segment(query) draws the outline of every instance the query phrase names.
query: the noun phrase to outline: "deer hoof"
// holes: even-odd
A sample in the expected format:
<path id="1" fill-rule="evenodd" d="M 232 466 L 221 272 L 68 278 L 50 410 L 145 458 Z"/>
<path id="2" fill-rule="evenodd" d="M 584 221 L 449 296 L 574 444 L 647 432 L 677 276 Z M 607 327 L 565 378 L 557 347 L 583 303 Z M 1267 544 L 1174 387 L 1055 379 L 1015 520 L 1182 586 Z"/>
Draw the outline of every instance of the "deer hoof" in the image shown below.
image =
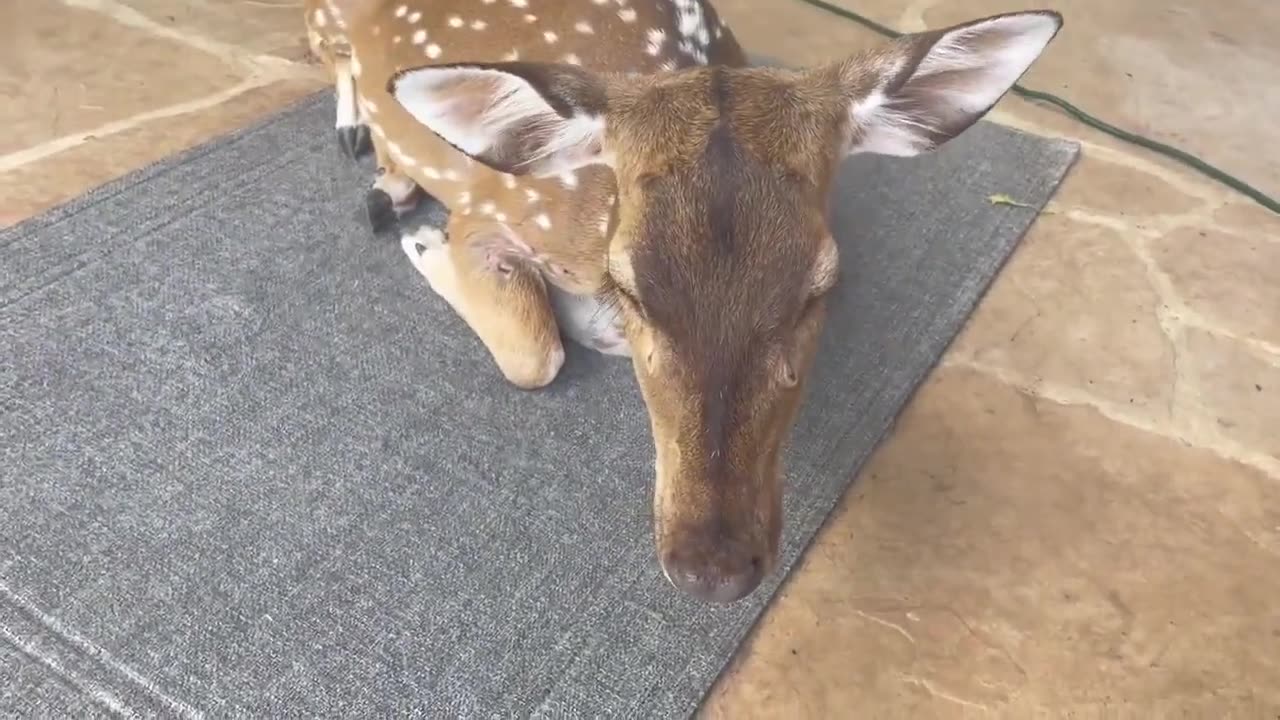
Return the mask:
<path id="1" fill-rule="evenodd" d="M 378 188 L 372 188 L 367 192 L 365 201 L 367 217 L 371 230 L 375 235 L 383 233 L 396 225 L 397 221 L 397 215 L 392 198 L 388 193 Z"/>
<path id="2" fill-rule="evenodd" d="M 353 160 L 357 160 L 366 155 L 372 150 L 372 141 L 368 126 L 363 125 L 341 127 L 337 129 L 338 143 L 344 154 Z"/>

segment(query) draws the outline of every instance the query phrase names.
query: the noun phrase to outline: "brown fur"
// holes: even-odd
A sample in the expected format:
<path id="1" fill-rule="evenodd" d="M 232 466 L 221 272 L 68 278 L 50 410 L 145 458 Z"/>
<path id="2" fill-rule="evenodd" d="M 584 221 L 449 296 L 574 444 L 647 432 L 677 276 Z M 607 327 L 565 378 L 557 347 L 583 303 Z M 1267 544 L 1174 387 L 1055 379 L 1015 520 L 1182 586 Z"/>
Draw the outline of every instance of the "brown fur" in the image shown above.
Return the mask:
<path id="1" fill-rule="evenodd" d="M 732 601 L 752 590 L 774 566 L 782 523 L 782 454 L 801 402 L 825 314 L 824 296 L 837 280 L 836 248 L 826 223 L 826 201 L 836 166 L 866 129 L 851 126 L 850 104 L 875 92 L 898 92 L 943 32 L 907 37 L 887 47 L 807 71 L 746 67 L 743 53 L 726 28 L 707 46 L 708 67 L 695 67 L 684 54 L 641 52 L 647 30 L 659 28 L 674 38 L 679 20 L 649 0 L 613 0 L 590 19 L 596 32 L 575 35 L 574 20 L 597 6 L 587 0 L 530 3 L 532 10 L 466 0 L 317 0 L 361 9 L 362 20 L 346 29 L 360 66 L 359 93 L 374 104 L 375 138 L 386 146 L 402 171 L 452 208 L 451 239 L 481 237 L 469 258 L 486 257 L 482 269 L 459 273 L 461 311 L 499 360 L 533 352 L 552 343 L 542 329 L 523 333 L 504 317 L 538 326 L 547 300 L 532 284 L 513 284 L 493 268 L 537 267 L 547 281 L 573 293 L 601 295 L 622 308 L 634 369 L 649 414 L 656 451 L 655 538 L 660 559 L 673 583 L 709 600 Z M 572 187 L 557 179 L 529 176 L 519 163 L 544 127 L 532 126 L 473 158 L 457 150 L 417 121 L 390 93 L 407 70 L 454 63 L 496 69 L 525 79 L 563 118 L 582 113 L 607 115 L 603 145 L 610 163 L 579 169 Z M 439 61 L 424 61 L 421 46 L 393 41 L 393 8 L 402 4 L 433 18 L 428 35 L 443 43 Z M 501 33 L 454 35 L 438 26 L 454 12 L 467 19 L 482 16 Z M 949 113 L 923 142 L 940 144 L 980 116 Z M 923 83 L 901 90 L 903 103 L 917 103 L 926 114 L 935 99 Z M 465 81 L 455 90 L 461 101 L 487 97 L 480 81 Z M 532 25 L 520 19 L 528 11 L 557 19 Z M 496 204 L 502 216 L 476 210 L 481 198 Z M 636 10 L 631 22 L 616 21 L 618 6 Z M 553 27 L 564 42 L 547 43 L 540 34 Z M 708 23 L 720 27 L 713 9 L 699 0 Z M 503 243 L 526 248 L 508 259 Z M 515 47 L 521 61 L 502 62 Z M 959 82 L 945 73 L 935 83 Z M 564 62 L 571 52 L 583 67 Z"/>

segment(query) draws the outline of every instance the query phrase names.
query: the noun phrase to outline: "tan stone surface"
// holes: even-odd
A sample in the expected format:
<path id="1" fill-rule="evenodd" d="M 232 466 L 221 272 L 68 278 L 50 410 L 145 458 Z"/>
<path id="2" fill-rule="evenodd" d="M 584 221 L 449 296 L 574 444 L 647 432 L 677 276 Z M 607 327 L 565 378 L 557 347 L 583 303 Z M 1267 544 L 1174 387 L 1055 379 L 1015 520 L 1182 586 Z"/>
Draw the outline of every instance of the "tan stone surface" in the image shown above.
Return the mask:
<path id="1" fill-rule="evenodd" d="M 0 175 L 0 197 L 4 198 L 7 217 L 0 217 L 0 228 L 20 218 L 30 216 L 78 196 L 86 190 L 162 159 L 174 153 L 247 125 L 324 86 L 315 80 L 294 79 L 280 81 L 247 91 L 209 109 L 145 123 L 133 128 L 88 141 L 40 162 L 22 166 Z"/>
<path id="2" fill-rule="evenodd" d="M 990 116 L 1023 129 L 1079 138 L 1085 154 L 945 358 L 855 485 L 714 692 L 703 714 L 727 718 L 1133 717 L 1280 718 L 1280 358 L 1280 218 L 1185 168 L 1085 127 L 1059 112 L 1009 97 Z M 9 132 L 0 143 L 0 225 L 11 223 L 148 162 L 244 124 L 322 85 L 318 69 L 301 64 L 301 11 L 286 0 L 14 0 L 0 6 L 0 91 L 15 99 L 0 111 Z M 1270 0 L 1219 3 L 1081 0 L 1063 5 L 1067 27 L 1024 81 L 1060 94 L 1120 125 L 1176 143 L 1280 194 L 1277 126 L 1280 6 Z M 880 41 L 872 32 L 804 5 L 719 0 L 718 5 L 748 48 L 793 64 L 828 61 Z M 1038 3 L 991 0 L 834 0 L 894 27 L 910 30 Z"/>
<path id="3" fill-rule="evenodd" d="M 1268 240 L 1256 233 L 1248 236 L 1225 232 L 1214 228 L 1185 227 L 1152 241 L 1152 255 L 1157 265 L 1168 277 L 1173 288 L 1189 307 L 1216 326 L 1241 336 L 1265 341 L 1280 348 L 1280 237 Z"/>
<path id="4" fill-rule="evenodd" d="M 243 73 L 220 59 L 179 43 L 155 37 L 109 20 L 99 13 L 67 7 L 47 0 L 6 0 L 0 23 L 0 96 L 22 101 L 0 103 L 0 125 L 6 129 L 0 137 L 0 156 L 61 136 L 86 130 L 165 105 L 181 103 L 233 86 L 242 79 Z"/>
<path id="5" fill-rule="evenodd" d="M 956 368 L 939 371 L 926 383 L 786 589 L 704 709 L 707 718 L 858 717 L 894 718 L 957 717 L 964 711 L 1008 717 L 1097 717 L 1102 708 L 1176 711 L 1199 709 L 1216 718 L 1233 709 L 1245 717 L 1274 717 L 1255 713 L 1280 707 L 1280 609 L 1274 599 L 1280 595 L 1280 483 L 1264 473 L 1224 460 L 1212 452 L 1112 422 L 1088 406 L 1066 406 L 1020 391 L 978 372 Z"/>
<path id="6" fill-rule="evenodd" d="M 1146 417 L 1168 419 L 1172 407 L 1175 352 L 1160 323 L 1161 299 L 1140 259 L 1120 232 L 1105 226 L 1076 223 L 1058 214 L 1039 218 L 952 348 L 953 353 L 986 365 L 999 367 L 1035 382 L 1082 389 L 1114 403 L 1123 404 Z"/>
<path id="7" fill-rule="evenodd" d="M 1184 381 L 1180 409 L 1192 423 L 1198 423 L 1244 447 L 1251 448 L 1280 462 L 1280 361 L 1280 357 L 1250 350 L 1235 340 L 1195 328 L 1186 330 L 1181 370 Z M 1272 544 L 1272 548 L 1280 554 L 1280 544 Z"/>
<path id="8" fill-rule="evenodd" d="M 210 41 L 240 48 L 251 53 L 269 54 L 300 61 L 306 48 L 305 33 L 301 19 L 301 0 L 241 0 L 234 2 L 212 2 L 208 0 L 117 0 L 122 4 L 164 25 L 180 28 L 185 32 L 196 33 Z"/>

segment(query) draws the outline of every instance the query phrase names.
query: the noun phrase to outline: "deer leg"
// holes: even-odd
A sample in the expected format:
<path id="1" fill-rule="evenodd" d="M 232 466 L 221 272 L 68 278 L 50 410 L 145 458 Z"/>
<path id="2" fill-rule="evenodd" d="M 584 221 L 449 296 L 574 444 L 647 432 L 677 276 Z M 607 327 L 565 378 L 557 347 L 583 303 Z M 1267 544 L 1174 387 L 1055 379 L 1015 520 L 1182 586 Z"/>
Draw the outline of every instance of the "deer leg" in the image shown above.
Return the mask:
<path id="1" fill-rule="evenodd" d="M 419 206 L 429 196 L 415 181 L 402 172 L 388 151 L 384 142 L 375 137 L 373 144 L 378 166 L 375 175 L 375 180 L 366 194 L 365 200 L 367 216 L 371 231 L 376 235 L 380 234 L 394 226 L 398 220 Z"/>
<path id="2" fill-rule="evenodd" d="M 368 125 L 359 106 L 356 89 L 355 80 L 350 67 L 350 59 L 345 57 L 334 57 L 333 70 L 335 78 L 336 108 L 336 117 L 335 124 L 339 146 L 348 157 L 356 161 L 368 152 L 372 143 Z"/>
<path id="3" fill-rule="evenodd" d="M 503 375 L 515 386 L 531 390 L 549 385 L 559 373 L 565 358 L 562 342 L 544 281 L 538 268 L 516 259 L 498 269 L 486 260 L 486 253 L 476 246 L 489 240 L 483 236 L 478 244 L 476 235 L 494 231 L 468 227 L 466 223 L 450 220 L 447 233 L 427 224 L 402 234 L 402 248 L 415 268 L 423 275 L 432 289 L 464 320 L 485 346 Z"/>

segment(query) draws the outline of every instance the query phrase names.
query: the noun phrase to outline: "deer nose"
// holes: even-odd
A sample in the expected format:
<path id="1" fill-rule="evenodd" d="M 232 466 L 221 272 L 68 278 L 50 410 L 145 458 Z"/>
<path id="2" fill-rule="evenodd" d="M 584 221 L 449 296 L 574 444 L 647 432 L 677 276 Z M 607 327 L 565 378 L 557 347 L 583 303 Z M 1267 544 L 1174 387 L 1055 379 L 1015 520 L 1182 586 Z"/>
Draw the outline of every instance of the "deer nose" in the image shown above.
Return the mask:
<path id="1" fill-rule="evenodd" d="M 746 597 L 759 585 L 763 577 L 765 564 L 762 556 L 746 544 L 730 538 L 713 539 L 689 539 L 664 554 L 662 561 L 663 570 L 670 582 L 678 589 L 704 601 L 723 604 L 731 603 Z"/>

